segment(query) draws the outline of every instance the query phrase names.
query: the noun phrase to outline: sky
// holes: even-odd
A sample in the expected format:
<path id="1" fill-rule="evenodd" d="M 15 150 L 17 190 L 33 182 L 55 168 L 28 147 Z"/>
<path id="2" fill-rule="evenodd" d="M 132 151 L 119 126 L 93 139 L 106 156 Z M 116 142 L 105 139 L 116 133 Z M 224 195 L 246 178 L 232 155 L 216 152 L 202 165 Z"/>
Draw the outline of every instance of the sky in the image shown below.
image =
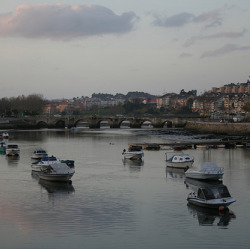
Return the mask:
<path id="1" fill-rule="evenodd" d="M 68 98 L 90 96 L 94 93 L 126 94 L 131 91 L 139 91 L 161 96 L 167 93 L 196 90 L 199 95 L 213 87 L 219 87 L 231 83 L 243 83 L 250 79 L 250 1 L 244 0 L 148 0 L 59 0 L 55 1 L 31 0 L 1 0 L 0 17 L 0 98 L 34 94 L 40 94 L 46 99 Z"/>

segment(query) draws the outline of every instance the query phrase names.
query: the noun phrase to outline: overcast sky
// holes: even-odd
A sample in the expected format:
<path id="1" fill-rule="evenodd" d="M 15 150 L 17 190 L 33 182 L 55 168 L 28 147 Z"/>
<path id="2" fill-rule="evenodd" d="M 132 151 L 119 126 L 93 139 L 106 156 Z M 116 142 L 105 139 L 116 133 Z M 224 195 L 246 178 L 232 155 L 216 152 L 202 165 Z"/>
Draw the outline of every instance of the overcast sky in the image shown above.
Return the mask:
<path id="1" fill-rule="evenodd" d="M 20 95 L 41 94 L 47 99 L 90 96 L 94 93 L 121 93 L 125 94 L 130 91 L 141 91 L 156 95 L 161 95 L 171 92 L 179 93 L 182 88 L 187 91 L 195 89 L 200 93 L 229 83 L 246 82 L 250 77 L 250 1 L 244 0 L 118 0 L 63 0 L 59 1 L 49 0 L 1 0 L 0 19 L 0 98 L 7 97 L 15 97 Z"/>

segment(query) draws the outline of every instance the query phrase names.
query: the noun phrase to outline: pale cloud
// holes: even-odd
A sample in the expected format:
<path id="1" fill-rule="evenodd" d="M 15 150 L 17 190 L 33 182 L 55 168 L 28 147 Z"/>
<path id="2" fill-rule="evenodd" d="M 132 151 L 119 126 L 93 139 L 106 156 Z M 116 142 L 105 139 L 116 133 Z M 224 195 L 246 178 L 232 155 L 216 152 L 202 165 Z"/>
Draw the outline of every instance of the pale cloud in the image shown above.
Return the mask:
<path id="1" fill-rule="evenodd" d="M 194 36 L 187 40 L 184 44 L 184 46 L 188 47 L 192 45 L 198 40 L 207 40 L 211 39 L 226 38 L 238 38 L 244 36 L 246 30 L 241 31 L 243 32 L 220 32 L 212 35 L 200 36 Z"/>
<path id="2" fill-rule="evenodd" d="M 184 13 L 177 14 L 169 17 L 165 17 L 154 15 L 154 17 L 155 19 L 153 23 L 157 26 L 172 27 L 178 27 L 183 26 L 187 23 L 189 23 L 193 21 L 194 17 L 195 16 L 189 13 L 183 12 Z"/>
<path id="3" fill-rule="evenodd" d="M 184 12 L 171 16 L 163 16 L 155 14 L 153 14 L 153 18 L 154 18 L 153 24 L 157 26 L 170 27 L 180 27 L 185 25 L 189 23 L 207 23 L 205 27 L 209 27 L 218 26 L 222 24 L 222 13 L 234 7 L 235 6 L 233 6 L 226 5 L 221 8 L 205 12 L 197 16 L 191 13 L 188 13 Z"/>
<path id="4" fill-rule="evenodd" d="M 120 34 L 128 32 L 132 30 L 136 21 L 138 20 L 134 12 L 126 12 L 120 15 L 116 15 L 113 11 L 105 7 L 96 5 L 74 5 L 72 6 L 64 4 L 57 4 L 55 5 L 45 4 L 33 6 L 29 5 L 19 5 L 13 13 L 3 14 L 0 15 L 0 37 L 4 37 L 17 36 L 29 38 L 47 38 L 54 39 L 69 40 L 77 37 L 110 34 Z"/>
<path id="5" fill-rule="evenodd" d="M 201 58 L 208 57 L 214 57 L 223 55 L 231 52 L 240 51 L 245 51 L 250 50 L 250 46 L 240 46 L 233 44 L 227 44 L 222 47 L 218 49 L 209 51 L 206 52 L 201 55 Z"/>

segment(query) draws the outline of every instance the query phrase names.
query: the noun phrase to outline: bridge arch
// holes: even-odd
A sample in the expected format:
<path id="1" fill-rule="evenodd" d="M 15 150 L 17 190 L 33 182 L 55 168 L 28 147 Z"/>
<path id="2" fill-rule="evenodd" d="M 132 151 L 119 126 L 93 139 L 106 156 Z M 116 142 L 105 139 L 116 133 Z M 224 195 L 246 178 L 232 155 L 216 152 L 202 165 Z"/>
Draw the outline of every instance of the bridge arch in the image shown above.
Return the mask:
<path id="1" fill-rule="evenodd" d="M 89 128 L 89 123 L 87 119 L 80 119 L 76 121 L 75 120 L 74 127 Z"/>
<path id="2" fill-rule="evenodd" d="M 46 122 L 42 121 L 41 121 L 37 123 L 37 127 L 40 128 L 48 128 L 49 126 Z"/>
<path id="3" fill-rule="evenodd" d="M 172 128 L 173 127 L 173 123 L 174 122 L 167 120 L 162 123 L 162 127 Z"/>
<path id="4" fill-rule="evenodd" d="M 65 128 L 66 127 L 66 123 L 65 120 L 60 119 L 56 121 L 55 126 L 57 128 Z"/>

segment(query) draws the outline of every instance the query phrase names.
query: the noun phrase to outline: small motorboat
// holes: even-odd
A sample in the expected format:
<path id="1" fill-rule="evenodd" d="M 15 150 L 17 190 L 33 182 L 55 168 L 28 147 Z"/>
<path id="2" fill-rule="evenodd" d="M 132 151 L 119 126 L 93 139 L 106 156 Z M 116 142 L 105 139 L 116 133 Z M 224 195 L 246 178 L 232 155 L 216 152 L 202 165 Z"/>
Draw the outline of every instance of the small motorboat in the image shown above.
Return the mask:
<path id="1" fill-rule="evenodd" d="M 40 179 L 49 181 L 64 182 L 69 182 L 74 174 L 75 172 L 75 170 L 69 167 L 66 163 L 57 162 L 50 165 L 47 165 L 41 166 L 41 171 L 38 175 Z"/>
<path id="2" fill-rule="evenodd" d="M 231 204 L 236 201 L 234 198 L 232 198 L 226 186 L 222 184 L 218 185 L 216 185 L 208 187 L 199 187 L 197 193 L 195 192 L 190 193 L 187 198 L 188 203 L 202 207 L 211 208 L 220 208 L 220 210 L 223 210 L 223 208 L 227 207 Z"/>
<path id="3" fill-rule="evenodd" d="M 167 167 L 178 168 L 184 169 L 188 169 L 192 166 L 194 162 L 194 158 L 187 154 L 181 153 L 172 153 L 168 152 L 167 151 L 166 156 Z"/>
<path id="4" fill-rule="evenodd" d="M 42 149 L 39 149 L 34 151 L 32 156 L 30 157 L 33 159 L 40 159 L 44 157 L 47 157 L 48 155 L 47 151 Z"/>
<path id="5" fill-rule="evenodd" d="M 19 145 L 13 144 L 9 144 L 8 146 L 7 144 L 6 151 L 6 155 L 9 156 L 19 156 L 20 152 L 20 150 L 18 146 Z"/>
<path id="6" fill-rule="evenodd" d="M 185 173 L 185 175 L 188 179 L 189 178 L 200 180 L 217 180 L 222 179 L 224 173 L 222 168 L 218 167 L 218 166 L 216 163 L 212 162 L 202 162 L 202 163 L 198 165 L 198 167 L 189 168 Z"/>
<path id="7" fill-rule="evenodd" d="M 124 157 L 124 159 L 137 160 L 142 160 L 142 158 L 144 155 L 143 150 L 142 152 L 142 147 L 140 146 L 130 146 L 126 152 L 126 149 L 123 150 L 122 154 Z"/>

